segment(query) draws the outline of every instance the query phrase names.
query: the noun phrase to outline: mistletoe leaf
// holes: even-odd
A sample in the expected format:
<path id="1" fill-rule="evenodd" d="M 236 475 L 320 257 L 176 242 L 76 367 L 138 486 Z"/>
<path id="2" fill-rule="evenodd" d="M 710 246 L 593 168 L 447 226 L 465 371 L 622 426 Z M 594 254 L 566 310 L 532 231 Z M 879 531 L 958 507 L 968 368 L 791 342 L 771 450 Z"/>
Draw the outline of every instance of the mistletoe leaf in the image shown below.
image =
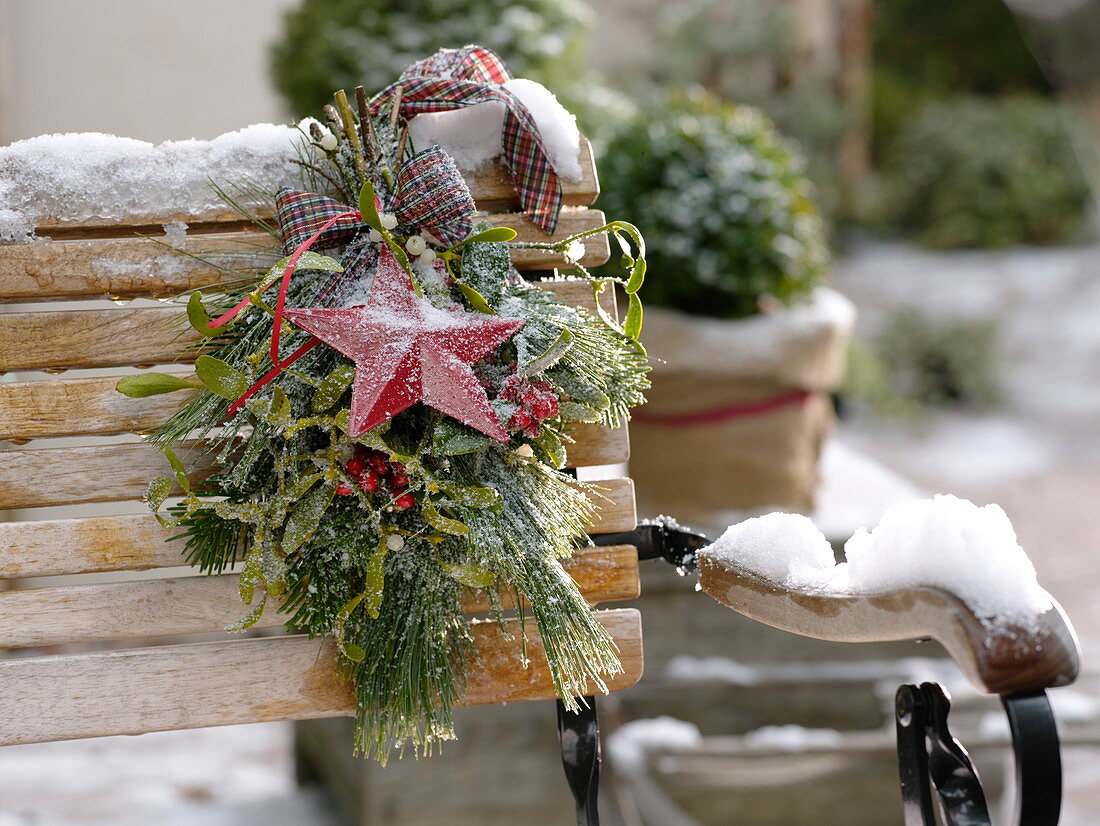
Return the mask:
<path id="1" fill-rule="evenodd" d="M 472 308 L 477 311 L 486 314 L 497 315 L 496 311 L 490 306 L 482 294 L 472 287 L 456 278 L 452 280 L 457 285 Z"/>
<path id="2" fill-rule="evenodd" d="M 464 585 L 475 588 L 486 588 L 492 585 L 497 579 L 496 573 L 476 566 L 451 563 L 441 559 L 437 560 L 446 573 L 454 579 Z"/>
<path id="3" fill-rule="evenodd" d="M 365 589 L 363 594 L 365 609 L 373 620 L 378 618 L 383 599 L 385 580 L 385 569 L 384 562 L 388 551 L 387 536 L 383 535 L 368 561 L 365 572 Z"/>
<path id="4" fill-rule="evenodd" d="M 479 432 L 450 418 L 444 418 L 437 424 L 433 433 L 432 444 L 432 452 L 437 455 L 444 456 L 461 455 L 481 450 L 491 443 L 491 438 Z"/>
<path id="5" fill-rule="evenodd" d="M 630 275 L 624 289 L 626 293 L 632 297 L 642 287 L 647 269 L 646 260 L 643 258 L 633 259 Z"/>
<path id="6" fill-rule="evenodd" d="M 241 632 L 249 628 L 253 627 L 263 614 L 267 599 L 267 593 L 264 593 L 255 607 L 250 610 L 246 616 L 226 627 L 226 632 Z"/>
<path id="7" fill-rule="evenodd" d="M 564 418 L 576 421 L 587 422 L 597 422 L 600 418 L 600 411 L 592 407 L 573 401 L 562 401 L 560 404 L 560 415 Z"/>
<path id="8" fill-rule="evenodd" d="M 353 643 L 345 643 L 343 647 L 343 652 L 347 658 L 353 662 L 362 662 L 366 657 L 366 652 L 359 646 Z"/>
<path id="9" fill-rule="evenodd" d="M 250 383 L 244 375 L 224 361 L 209 355 L 200 355 L 195 364 L 196 373 L 207 390 L 229 400 L 235 400 L 248 391 Z"/>
<path id="10" fill-rule="evenodd" d="M 349 360 L 338 365 L 324 377 L 318 386 L 312 398 L 312 409 L 314 413 L 323 413 L 337 403 L 353 380 L 356 366 Z"/>
<path id="11" fill-rule="evenodd" d="M 438 531 L 454 535 L 464 535 L 469 534 L 471 528 L 460 521 L 441 515 L 429 496 L 424 496 L 421 505 L 421 512 L 427 522 Z"/>
<path id="12" fill-rule="evenodd" d="M 286 585 L 287 566 L 283 559 L 277 554 L 275 548 L 268 543 L 263 549 L 261 557 L 261 568 L 264 586 L 266 591 L 274 595 L 280 595 L 285 591 Z"/>
<path id="13" fill-rule="evenodd" d="M 299 257 L 296 270 L 319 270 L 331 272 L 344 272 L 344 267 L 339 261 L 328 256 L 311 251 L 306 251 Z M 289 257 L 283 259 L 280 263 L 280 277 L 289 261 Z"/>
<path id="14" fill-rule="evenodd" d="M 546 462 L 558 469 L 564 467 L 567 457 L 567 452 L 557 434 L 548 427 L 543 426 L 538 437 L 532 441 L 533 446 L 538 450 Z"/>
<path id="15" fill-rule="evenodd" d="M 267 422 L 278 427 L 284 427 L 290 424 L 292 420 L 291 413 L 291 404 L 285 392 L 281 387 L 275 386 L 267 416 Z"/>
<path id="16" fill-rule="evenodd" d="M 218 336 L 225 331 L 210 326 L 210 319 L 202 302 L 202 293 L 197 291 L 192 293 L 188 301 L 186 311 L 187 317 L 191 326 L 204 337 L 211 338 Z"/>
<path id="17" fill-rule="evenodd" d="M 445 494 L 448 502 L 462 506 L 478 508 L 490 508 L 497 504 L 501 499 L 498 491 L 491 487 L 479 486 L 465 486 L 450 482 L 441 481 L 433 483 L 436 488 Z"/>
<path id="18" fill-rule="evenodd" d="M 516 230 L 508 227 L 496 227 L 475 232 L 451 248 L 453 250 L 470 243 L 505 242 L 513 240 L 518 234 Z"/>
<path id="19" fill-rule="evenodd" d="M 376 205 L 376 192 L 374 186 L 369 180 L 365 180 L 359 192 L 358 203 L 361 220 L 370 227 L 380 232 L 384 231 Z"/>
<path id="20" fill-rule="evenodd" d="M 623 327 L 623 331 L 627 336 L 636 341 L 638 340 L 641 332 L 643 320 L 643 311 L 641 301 L 636 293 L 629 293 L 629 303 Z"/>
<path id="21" fill-rule="evenodd" d="M 154 372 L 137 375 L 123 376 L 116 384 L 115 388 L 117 392 L 132 398 L 142 398 L 187 389 L 191 389 L 202 386 L 200 382 L 174 375 Z"/>
<path id="22" fill-rule="evenodd" d="M 255 595 L 255 588 L 262 583 L 262 552 L 261 541 L 257 539 L 247 553 L 239 578 L 239 596 L 246 605 L 251 605 Z"/>
<path id="23" fill-rule="evenodd" d="M 162 451 L 173 470 L 176 480 L 179 485 L 185 492 L 190 493 L 192 489 L 185 467 L 174 451 L 169 447 L 165 446 Z"/>
<path id="24" fill-rule="evenodd" d="M 295 552 L 312 537 L 334 497 L 336 488 L 334 484 L 326 484 L 314 488 L 309 493 L 302 497 L 292 510 L 286 522 L 283 535 L 282 548 L 283 554 L 288 557 Z"/>
<path id="25" fill-rule="evenodd" d="M 148 485 L 143 498 L 151 510 L 156 513 L 171 494 L 175 487 L 175 482 L 171 477 L 163 476 L 158 476 L 151 480 Z"/>
<path id="26" fill-rule="evenodd" d="M 524 376 L 530 376 L 554 366 L 574 345 L 576 337 L 568 327 L 563 327 L 558 337 L 549 345 L 545 351 L 517 371 Z"/>

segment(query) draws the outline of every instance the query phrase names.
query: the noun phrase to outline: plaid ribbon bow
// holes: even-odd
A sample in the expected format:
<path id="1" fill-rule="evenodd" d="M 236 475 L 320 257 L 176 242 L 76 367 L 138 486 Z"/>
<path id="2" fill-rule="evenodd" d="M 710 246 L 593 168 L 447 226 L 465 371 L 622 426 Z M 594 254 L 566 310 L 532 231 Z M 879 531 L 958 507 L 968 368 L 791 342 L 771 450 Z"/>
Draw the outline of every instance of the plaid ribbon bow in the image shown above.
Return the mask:
<path id="1" fill-rule="evenodd" d="M 400 224 L 429 231 L 448 247 L 465 238 L 473 227 L 471 217 L 476 211 L 475 203 L 461 174 L 450 157 L 437 146 L 417 153 L 402 164 L 398 172 L 393 195 L 388 198 L 382 209 L 395 214 Z M 312 245 L 316 250 L 348 245 L 367 227 L 359 219 L 346 215 L 355 209 L 323 195 L 284 188 L 276 196 L 276 219 L 279 224 L 284 254 L 289 254 L 337 216 L 343 216 L 322 231 Z"/>
<path id="2" fill-rule="evenodd" d="M 394 96 L 400 93 L 399 114 L 408 120 L 421 113 L 447 111 L 493 100 L 502 101 L 507 106 L 502 135 L 502 153 L 519 195 L 522 208 L 538 226 L 551 233 L 556 226 L 562 199 L 561 186 L 533 117 L 520 100 L 501 84 L 513 78 L 502 60 L 491 50 L 477 46 L 467 46 L 461 49 L 444 49 L 406 69 L 399 80 L 377 94 L 370 104 L 372 115 L 391 106 Z"/>

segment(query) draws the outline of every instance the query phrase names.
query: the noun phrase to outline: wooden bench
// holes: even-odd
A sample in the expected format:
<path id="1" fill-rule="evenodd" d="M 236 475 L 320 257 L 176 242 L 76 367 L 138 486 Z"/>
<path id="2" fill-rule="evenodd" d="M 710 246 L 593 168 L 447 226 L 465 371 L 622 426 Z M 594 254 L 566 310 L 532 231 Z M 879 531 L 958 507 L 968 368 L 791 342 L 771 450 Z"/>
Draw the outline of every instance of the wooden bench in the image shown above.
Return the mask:
<path id="1" fill-rule="evenodd" d="M 242 639 L 221 631 L 243 614 L 234 573 L 212 577 L 180 575 L 180 548 L 138 502 L 149 479 L 167 470 L 165 459 L 134 436 L 162 422 L 181 403 L 178 394 L 129 400 L 113 389 L 119 373 L 169 364 L 184 368 L 186 336 L 180 338 L 162 322 L 183 311 L 180 305 L 117 306 L 105 300 L 164 298 L 219 282 L 220 272 L 137 234 L 159 235 L 175 220 L 189 225 L 181 249 L 194 251 L 273 244 L 227 209 L 199 214 L 150 214 L 128 221 L 44 222 L 36 232 L 52 240 L 0 247 L 0 370 L 17 375 L 0 386 L 0 509 L 12 518 L 0 524 L 0 576 L 12 589 L 0 591 L 0 647 L 11 653 L 0 662 L 0 745 L 205 726 L 350 715 L 354 706 L 348 686 L 337 679 L 332 645 L 276 631 L 285 619 L 269 610 L 258 625 L 274 633 Z M 528 627 L 530 666 L 524 667 L 520 635 L 505 633 L 495 623 L 471 621 L 477 652 L 464 699 L 469 705 L 549 698 L 555 695 L 532 622 Z M 591 605 L 628 599 L 638 595 L 637 554 L 628 546 L 583 549 L 568 568 Z M 510 178 L 498 164 L 470 179 L 471 192 L 493 224 L 512 226 L 527 240 L 549 240 L 524 215 L 506 211 L 518 207 Z M 622 690 L 640 678 L 642 664 L 639 613 L 622 608 L 596 614 L 618 645 L 625 671 L 609 680 L 610 690 Z M 586 208 L 599 192 L 591 151 L 583 144 L 583 180 L 565 186 L 565 208 L 553 240 L 605 223 L 601 212 Z M 569 449 L 570 468 L 625 462 L 628 456 L 627 431 L 585 426 Z M 592 532 L 627 531 L 636 524 L 631 480 L 609 480 Z M 523 271 L 549 276 L 561 260 L 545 250 L 515 251 L 514 264 Z M 583 282 L 558 282 L 545 285 L 566 302 L 592 305 L 592 290 Z M 58 516 L 57 507 L 126 502 L 118 515 Z M 587 238 L 583 264 L 602 264 L 609 256 L 606 237 Z M 480 595 L 471 591 L 462 606 L 471 614 L 488 609 Z M 74 299 L 99 301 L 75 310 L 65 304 Z M 201 642 L 175 642 L 181 635 L 205 635 Z M 606 308 L 614 312 L 614 296 L 606 292 Z M 153 572 L 135 580 L 131 571 Z"/>
<path id="2" fill-rule="evenodd" d="M 0 527 L 0 710 L 0 745 L 276 720 L 298 720 L 351 715 L 354 706 L 348 686 L 336 679 L 335 652 L 329 643 L 283 633 L 279 614 L 267 611 L 258 634 L 233 638 L 221 630 L 242 616 L 234 572 L 203 578 L 181 571 L 180 547 L 139 502 L 149 479 L 168 470 L 164 457 L 136 436 L 160 423 L 179 405 L 179 397 L 123 398 L 113 389 L 119 374 L 156 367 L 187 371 L 182 339 L 162 323 L 184 310 L 150 301 L 219 282 L 220 271 L 171 252 L 151 238 L 176 220 L 189 225 L 180 247 L 193 251 L 274 243 L 227 209 L 198 214 L 149 214 L 127 221 L 42 222 L 37 233 L 52 240 L 0 247 L 0 372 L 17 374 L 0 391 L 0 509 L 10 516 Z M 1076 677 L 1078 657 L 1074 635 L 1058 609 L 1044 616 L 1038 631 L 989 636 L 963 601 L 933 589 L 838 599 L 784 589 L 703 557 L 701 588 L 731 609 L 787 631 L 825 639 L 857 641 L 936 637 L 980 689 L 1022 702 Z M 653 527 L 636 533 L 633 487 L 624 477 L 604 482 L 606 497 L 590 530 L 601 544 L 578 552 L 568 569 L 591 605 L 633 599 L 639 593 L 638 556 L 691 564 L 701 541 L 689 538 L 689 548 L 659 547 L 675 538 Z M 464 701 L 470 705 L 552 698 L 554 693 L 534 627 L 527 627 L 528 648 L 493 622 L 471 620 L 476 652 Z M 578 734 L 565 763 L 581 823 L 594 823 L 598 752 L 594 714 L 560 718 Z M 547 240 L 517 208 L 512 182 L 498 165 L 469 179 L 475 198 L 494 224 L 514 227 L 524 239 Z M 625 671 L 608 682 L 612 692 L 632 686 L 643 672 L 640 617 L 632 608 L 596 612 L 618 646 Z M 583 145 L 583 180 L 567 186 L 557 238 L 604 224 L 604 215 L 588 207 L 599 192 L 591 151 Z M 625 462 L 630 454 L 626 429 L 578 428 L 567 466 L 574 468 Z M 527 250 L 512 254 L 517 269 L 546 275 L 562 262 L 551 251 Z M 567 302 L 591 306 L 592 292 L 585 282 L 548 281 L 543 285 Z M 610 255 L 606 238 L 594 235 L 585 241 L 584 265 L 601 264 Z M 916 800 L 924 787 L 910 777 L 906 823 L 926 823 Z M 1023 727 L 1053 725 L 1048 707 L 1012 718 Z M 489 607 L 472 591 L 462 605 L 472 615 Z M 1037 800 L 1035 773 L 1022 775 L 1021 788 Z M 604 292 L 605 309 L 614 314 L 614 295 Z M 1050 742 L 1037 751 L 1050 758 Z"/>

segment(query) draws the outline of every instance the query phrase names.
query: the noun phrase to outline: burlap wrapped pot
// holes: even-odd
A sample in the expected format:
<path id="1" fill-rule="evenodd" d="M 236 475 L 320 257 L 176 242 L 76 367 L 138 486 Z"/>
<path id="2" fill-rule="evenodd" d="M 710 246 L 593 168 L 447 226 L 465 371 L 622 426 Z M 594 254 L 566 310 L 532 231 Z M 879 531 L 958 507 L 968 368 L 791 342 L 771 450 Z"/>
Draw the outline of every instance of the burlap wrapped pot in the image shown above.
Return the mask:
<path id="1" fill-rule="evenodd" d="M 752 511 L 769 508 L 797 511 L 811 511 L 818 479 L 817 468 L 822 444 L 834 421 L 829 393 L 843 380 L 848 340 L 855 320 L 854 306 L 838 292 L 819 287 L 803 303 L 733 322 L 659 309 L 648 309 L 642 338 L 651 356 L 653 386 L 646 406 L 636 411 L 631 426 L 630 472 L 636 483 L 639 507 L 644 516 L 665 513 L 701 526 L 721 525 L 726 511 Z"/>

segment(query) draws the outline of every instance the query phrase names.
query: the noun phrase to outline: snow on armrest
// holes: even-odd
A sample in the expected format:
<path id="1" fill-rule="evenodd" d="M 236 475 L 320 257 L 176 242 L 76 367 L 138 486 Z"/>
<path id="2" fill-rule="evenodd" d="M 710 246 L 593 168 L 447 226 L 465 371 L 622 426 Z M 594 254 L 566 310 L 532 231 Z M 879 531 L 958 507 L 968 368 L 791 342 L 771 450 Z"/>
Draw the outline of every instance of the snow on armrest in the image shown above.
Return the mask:
<path id="1" fill-rule="evenodd" d="M 1003 511 L 996 504 L 982 508 L 948 495 L 890 508 L 873 531 L 860 530 L 845 546 L 847 562 L 835 564 L 831 546 L 807 517 L 773 513 L 735 525 L 699 555 L 700 586 L 706 593 L 739 613 L 783 630 L 824 640 L 858 642 L 934 638 L 942 644 L 976 688 L 989 693 L 1008 694 L 1066 685 L 1075 680 L 1079 670 L 1079 651 L 1075 633 L 1059 605 L 1038 584 L 1033 567 Z"/>

